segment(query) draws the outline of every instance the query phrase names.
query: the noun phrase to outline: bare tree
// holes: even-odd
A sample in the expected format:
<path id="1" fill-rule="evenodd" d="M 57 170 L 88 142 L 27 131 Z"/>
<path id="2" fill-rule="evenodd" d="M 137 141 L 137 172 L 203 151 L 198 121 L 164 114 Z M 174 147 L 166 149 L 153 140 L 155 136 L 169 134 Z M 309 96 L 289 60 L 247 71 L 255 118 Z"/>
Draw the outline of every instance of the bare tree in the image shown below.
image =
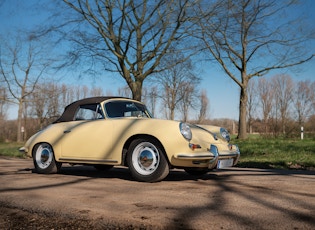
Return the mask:
<path id="1" fill-rule="evenodd" d="M 93 87 L 90 91 L 90 96 L 103 96 L 104 94 L 104 92 L 102 88 L 100 87 Z"/>
<path id="2" fill-rule="evenodd" d="M 47 98 L 48 95 L 51 96 L 46 86 L 42 84 L 41 87 L 35 87 L 35 88 L 32 94 L 29 95 L 29 103 L 28 101 L 29 106 L 25 107 L 29 109 L 30 116 L 36 117 L 38 121 L 38 125 L 40 129 L 41 127 L 42 129 L 44 121 L 46 118 L 48 113 L 48 109 L 46 108 Z"/>
<path id="3" fill-rule="evenodd" d="M 165 115 L 167 119 L 169 119 L 174 120 L 175 116 L 175 110 L 176 106 L 179 102 L 179 100 L 176 100 L 176 94 L 175 90 L 171 90 L 173 89 L 168 85 L 164 85 L 164 93 L 162 97 L 163 104 L 162 107 L 163 107 L 165 111 Z"/>
<path id="4" fill-rule="evenodd" d="M 134 99 L 141 100 L 143 81 L 151 74 L 162 70 L 159 67 L 161 60 L 169 51 L 172 48 L 186 49 L 186 53 L 189 57 L 187 45 L 180 42 L 185 38 L 184 34 L 187 28 L 191 26 L 190 17 L 190 6 L 197 3 L 188 0 L 178 1 L 174 0 L 168 1 L 152 1 L 146 0 L 142 1 L 134 0 L 106 0 L 102 1 L 64 0 L 64 2 L 79 18 L 78 30 L 66 34 L 74 36 L 70 38 L 78 47 L 71 51 L 72 61 L 75 62 L 81 57 L 89 57 L 93 66 L 97 63 L 101 63 L 106 71 L 114 72 L 118 72 L 125 80 L 132 93 Z M 69 24 L 66 28 L 69 30 Z M 81 24 L 88 25 L 87 27 Z M 196 51 L 191 50 L 191 53 Z"/>
<path id="5" fill-rule="evenodd" d="M 290 115 L 290 107 L 292 102 L 293 92 L 293 82 L 291 77 L 287 75 L 281 74 L 282 75 L 277 75 L 272 78 L 272 81 L 273 89 L 275 93 L 274 107 L 276 116 L 276 119 L 280 118 L 281 130 L 283 134 L 286 134 L 286 124 Z"/>
<path id="6" fill-rule="evenodd" d="M 64 84 L 63 84 L 59 87 L 61 87 L 60 94 L 60 99 L 61 105 L 63 108 L 69 104 L 76 100 L 74 94 L 73 88 L 70 87 Z"/>
<path id="7" fill-rule="evenodd" d="M 33 93 L 28 97 L 28 110 L 29 115 L 37 119 L 38 120 L 37 129 L 41 129 L 50 122 L 57 118 L 63 110 L 61 102 L 62 102 L 61 91 L 62 86 L 52 82 L 46 83 L 41 82 L 35 89 Z"/>
<path id="8" fill-rule="evenodd" d="M 7 92 L 6 88 L 2 87 L 0 87 L 0 121 L 2 121 L 6 119 L 7 111 L 8 104 L 7 103 Z"/>
<path id="9" fill-rule="evenodd" d="M 0 128 L 1 126 L 0 135 L 0 141 L 3 141 L 6 137 L 5 138 L 4 134 L 7 112 L 7 107 L 8 105 L 6 99 L 7 95 L 6 94 L 6 88 L 0 86 Z"/>
<path id="10" fill-rule="evenodd" d="M 191 84 L 191 82 L 183 82 L 180 87 L 181 88 L 180 92 L 182 99 L 179 104 L 179 110 L 182 114 L 182 121 L 186 122 L 188 119 L 189 111 L 190 109 L 194 109 L 196 108 L 195 104 L 197 104 L 196 102 L 197 98 L 196 93 L 196 84 Z"/>
<path id="11" fill-rule="evenodd" d="M 124 97 L 131 98 L 131 91 L 129 87 L 127 86 L 123 87 L 122 87 L 118 89 L 118 95 Z"/>
<path id="12" fill-rule="evenodd" d="M 0 59 L 0 73 L 3 77 L 9 93 L 8 102 L 13 103 L 18 105 L 18 114 L 17 137 L 18 142 L 22 141 L 22 136 L 21 132 L 22 128 L 23 114 L 25 111 L 24 107 L 27 97 L 32 94 L 39 80 L 49 65 L 49 60 L 43 58 L 42 53 L 43 55 L 42 48 L 44 47 L 37 46 L 35 42 L 29 41 L 22 45 L 21 39 L 17 39 L 16 43 L 12 45 L 7 44 L 5 47 L 7 52 L 1 52 Z M 26 44 L 27 48 L 24 48 L 25 44 Z"/>
<path id="13" fill-rule="evenodd" d="M 198 116 L 198 122 L 199 124 L 203 123 L 203 121 L 207 118 L 209 106 L 209 101 L 205 90 L 202 90 L 200 94 L 200 108 Z"/>
<path id="14" fill-rule="evenodd" d="M 300 126 L 302 126 L 306 120 L 311 114 L 313 112 L 314 114 L 315 110 L 313 104 L 315 100 L 315 82 L 311 82 L 310 80 L 305 80 L 307 81 L 300 81 L 295 84 L 293 96 L 293 105 L 297 115 L 297 119 Z"/>
<path id="15" fill-rule="evenodd" d="M 264 132 L 267 133 L 269 132 L 268 127 L 268 121 L 270 117 L 273 104 L 274 92 L 272 86 L 272 85 L 269 81 L 264 78 L 260 78 L 258 82 L 257 89 L 259 103 L 261 106 L 262 113 L 262 117 L 264 128 Z"/>
<path id="16" fill-rule="evenodd" d="M 238 138 L 243 139 L 247 137 L 246 123 L 248 94 L 248 83 L 254 77 L 260 77 L 272 70 L 286 68 L 298 65 L 311 60 L 314 56 L 313 50 L 306 48 L 305 42 L 310 38 L 309 35 L 314 31 L 309 31 L 304 25 L 300 14 L 295 18 L 285 15 L 287 9 L 291 7 L 296 7 L 294 0 L 283 1 L 273 0 L 219 0 L 216 5 L 211 5 L 208 9 L 205 3 L 200 9 L 200 15 L 206 14 L 216 8 L 216 15 L 211 15 L 211 17 L 203 17 L 199 24 L 201 28 L 202 35 L 200 38 L 211 55 L 215 60 L 222 67 L 225 72 L 240 88 L 239 123 Z"/>
<path id="17" fill-rule="evenodd" d="M 153 117 L 155 117 L 155 113 L 157 102 L 158 97 L 159 97 L 158 93 L 158 89 L 157 86 L 151 86 L 145 90 L 144 98 L 144 102 L 148 107 L 148 108 L 151 113 Z"/>
<path id="18" fill-rule="evenodd" d="M 248 83 L 248 87 L 247 91 L 248 95 L 247 107 L 248 113 L 247 112 L 248 119 L 247 117 L 248 123 L 249 133 L 252 133 L 252 127 L 254 120 L 255 115 L 257 107 L 257 92 L 256 88 L 258 87 L 255 82 L 256 81 L 252 81 Z"/>
<path id="19" fill-rule="evenodd" d="M 194 96 L 198 85 L 201 79 L 195 75 L 193 66 L 190 60 L 174 65 L 172 64 L 177 62 L 177 58 L 182 60 L 181 56 L 171 54 L 163 60 L 162 66 L 166 66 L 166 70 L 162 72 L 158 73 L 157 80 L 162 89 L 160 90 L 164 93 L 161 96 L 163 106 L 166 110 L 166 116 L 168 119 L 175 120 L 175 110 L 178 109 L 183 113 L 183 119 L 187 119 L 188 105 L 191 105 Z M 182 107 L 179 106 L 182 105 Z"/>

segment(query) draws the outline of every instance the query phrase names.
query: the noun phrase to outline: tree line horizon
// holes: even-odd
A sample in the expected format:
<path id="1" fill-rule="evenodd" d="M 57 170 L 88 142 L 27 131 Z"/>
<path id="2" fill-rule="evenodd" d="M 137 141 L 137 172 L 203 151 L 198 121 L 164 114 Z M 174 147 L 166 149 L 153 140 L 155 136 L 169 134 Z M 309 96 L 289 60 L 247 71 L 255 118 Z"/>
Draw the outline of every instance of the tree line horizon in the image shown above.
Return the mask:
<path id="1" fill-rule="evenodd" d="M 251 124 L 250 100 L 250 84 L 257 78 L 262 79 L 273 70 L 287 69 L 311 61 L 315 55 L 312 49 L 307 48 L 314 40 L 314 29 L 301 12 L 296 15 L 289 13 L 298 9 L 300 2 L 293 0 L 278 1 L 274 0 L 224 0 L 210 1 L 200 0 L 196 1 L 186 0 L 181 1 L 173 0 L 168 1 L 110 0 L 99 1 L 65 0 L 42 5 L 35 3 L 36 8 L 47 12 L 47 20 L 36 25 L 29 31 L 19 31 L 15 40 L 6 35 L 1 35 L 0 69 L 1 83 L 8 91 L 10 97 L 1 96 L 0 100 L 18 104 L 17 140 L 21 140 L 22 119 L 26 120 L 27 100 L 35 91 L 41 79 L 59 71 L 74 71 L 94 77 L 105 72 L 113 73 L 118 77 L 123 78 L 131 93 L 131 98 L 142 101 L 143 84 L 146 79 L 153 79 L 169 89 L 172 101 L 163 101 L 167 105 L 172 106 L 174 101 L 187 102 L 181 106 L 184 117 L 188 117 L 187 108 L 194 106 L 190 98 L 195 97 L 197 90 L 192 88 L 191 82 L 199 82 L 197 71 L 191 61 L 196 58 L 208 63 L 209 67 L 219 65 L 226 75 L 238 86 L 240 91 L 238 129 L 237 134 L 239 139 L 246 139 L 248 131 L 248 119 Z M 281 109 L 276 111 L 282 115 L 281 124 L 283 133 L 286 115 Z M 174 120 L 174 114 L 170 113 L 169 118 Z M 170 111 L 176 111 L 174 106 Z M 175 88 L 181 90 L 173 92 Z"/>
<path id="2" fill-rule="evenodd" d="M 306 133 L 315 133 L 315 128 L 313 125 L 315 118 L 315 81 L 306 80 L 294 81 L 291 76 L 283 74 L 279 74 L 267 79 L 262 78 L 252 82 L 249 87 L 248 118 L 247 129 L 248 133 L 257 133 L 268 136 L 274 137 L 297 136 L 300 132 L 300 128 L 303 127 Z M 76 86 L 54 83 L 45 83 L 37 87 L 31 96 L 27 100 L 23 124 L 22 141 L 34 133 L 50 124 L 60 116 L 66 106 L 74 101 L 84 98 L 96 96 L 110 96 L 117 95 L 130 98 L 131 93 L 128 87 L 120 88 L 114 93 L 110 91 L 104 92 L 101 87 Z M 191 102 L 197 105 L 198 103 L 198 108 L 188 107 L 188 110 L 184 114 L 182 110 L 187 109 L 184 102 L 173 105 L 166 104 L 165 96 L 171 98 L 172 94 L 167 94 L 170 89 L 153 85 L 148 88 L 144 88 L 143 101 L 154 116 L 160 119 L 169 119 L 172 113 L 176 119 L 196 124 L 207 124 L 221 126 L 226 128 L 234 135 L 238 125 L 237 121 L 229 118 L 212 118 L 209 109 L 211 102 L 204 93 L 204 91 L 199 91 L 194 98 L 190 98 Z M 0 136 L 0 140 L 5 141 L 11 141 L 16 140 L 16 126 L 17 120 L 6 120 L 6 112 L 11 105 L 7 103 L 1 103 L 0 110 L 0 125 L 2 129 Z"/>

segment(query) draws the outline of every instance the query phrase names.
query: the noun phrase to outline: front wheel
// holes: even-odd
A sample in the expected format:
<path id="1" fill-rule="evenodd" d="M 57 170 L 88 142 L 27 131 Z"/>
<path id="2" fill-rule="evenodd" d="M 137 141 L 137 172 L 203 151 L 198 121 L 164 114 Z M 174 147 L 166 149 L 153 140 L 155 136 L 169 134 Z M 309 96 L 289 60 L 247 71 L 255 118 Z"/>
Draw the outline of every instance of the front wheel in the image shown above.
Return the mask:
<path id="1" fill-rule="evenodd" d="M 163 180 L 167 176 L 169 172 L 169 166 L 162 149 L 159 143 L 153 140 L 137 139 L 132 142 L 128 151 L 127 158 L 129 169 L 132 175 L 136 180 L 146 182 L 155 182 Z"/>
<path id="2" fill-rule="evenodd" d="M 36 171 L 36 172 L 44 174 L 57 173 L 60 169 L 62 164 L 60 162 L 56 162 L 54 157 L 54 153 L 52 147 L 47 143 L 41 143 L 37 145 L 36 145 L 33 151 L 33 160 Z"/>

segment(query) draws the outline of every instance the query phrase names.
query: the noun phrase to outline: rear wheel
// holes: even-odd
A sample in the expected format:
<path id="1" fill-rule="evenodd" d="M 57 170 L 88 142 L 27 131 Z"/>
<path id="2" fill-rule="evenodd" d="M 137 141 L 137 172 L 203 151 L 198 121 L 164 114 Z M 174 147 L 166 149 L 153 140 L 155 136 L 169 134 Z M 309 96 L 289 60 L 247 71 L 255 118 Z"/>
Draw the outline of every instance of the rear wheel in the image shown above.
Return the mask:
<path id="1" fill-rule="evenodd" d="M 36 172 L 44 174 L 57 173 L 60 169 L 62 164 L 60 162 L 56 162 L 55 159 L 53 150 L 51 146 L 47 143 L 41 143 L 37 145 L 36 145 L 33 151 L 33 160 L 36 171 Z"/>
<path id="2" fill-rule="evenodd" d="M 129 169 L 132 175 L 135 179 L 139 181 L 150 182 L 155 182 L 163 180 L 167 176 L 169 172 L 169 166 L 164 154 L 162 148 L 159 143 L 154 140 L 141 139 L 137 139 L 132 142 L 128 151 L 127 158 Z"/>

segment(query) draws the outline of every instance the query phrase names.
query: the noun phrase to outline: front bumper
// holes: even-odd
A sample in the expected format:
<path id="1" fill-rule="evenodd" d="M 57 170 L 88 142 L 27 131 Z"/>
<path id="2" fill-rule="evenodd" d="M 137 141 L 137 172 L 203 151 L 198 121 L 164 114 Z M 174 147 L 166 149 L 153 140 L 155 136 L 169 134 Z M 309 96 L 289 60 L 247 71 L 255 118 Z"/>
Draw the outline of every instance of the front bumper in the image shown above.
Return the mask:
<path id="1" fill-rule="evenodd" d="M 217 165 L 219 157 L 218 149 L 215 145 L 211 145 L 209 151 L 205 152 L 187 153 L 178 153 L 173 156 L 173 161 L 174 165 L 184 167 L 202 167 L 202 168 L 206 167 L 210 169 L 213 169 Z"/>

